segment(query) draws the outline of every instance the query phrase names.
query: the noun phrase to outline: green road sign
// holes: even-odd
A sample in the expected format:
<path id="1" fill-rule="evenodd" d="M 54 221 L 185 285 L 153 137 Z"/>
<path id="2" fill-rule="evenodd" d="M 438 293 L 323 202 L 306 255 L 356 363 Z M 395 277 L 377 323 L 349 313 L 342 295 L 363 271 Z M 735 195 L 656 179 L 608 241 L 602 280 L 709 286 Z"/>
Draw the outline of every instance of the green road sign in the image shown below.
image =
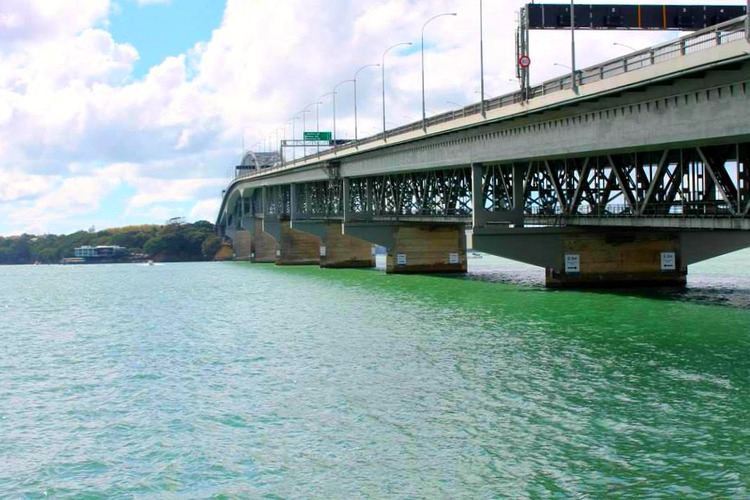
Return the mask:
<path id="1" fill-rule="evenodd" d="M 306 131 L 303 134 L 303 139 L 306 141 L 331 141 L 332 135 L 330 131 L 324 131 L 318 132 L 314 131 L 310 132 Z"/>

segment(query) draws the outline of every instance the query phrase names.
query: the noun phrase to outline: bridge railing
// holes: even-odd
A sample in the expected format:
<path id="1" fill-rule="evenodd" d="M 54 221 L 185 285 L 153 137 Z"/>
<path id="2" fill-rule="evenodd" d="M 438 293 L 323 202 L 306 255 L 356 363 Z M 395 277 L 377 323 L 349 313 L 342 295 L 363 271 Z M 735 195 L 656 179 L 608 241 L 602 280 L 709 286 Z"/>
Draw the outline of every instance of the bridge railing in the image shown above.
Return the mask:
<path id="1" fill-rule="evenodd" d="M 730 218 L 734 216 L 726 202 L 718 200 L 716 201 L 687 201 L 683 203 L 649 203 L 644 210 L 626 204 L 588 205 L 582 205 L 574 212 L 568 212 L 558 207 L 541 207 L 535 206 L 526 209 L 525 216 L 540 219 L 538 220 L 553 218 L 563 221 L 568 218 L 575 217 L 598 218 L 651 218 L 656 217 L 679 218 Z"/>
<path id="2" fill-rule="evenodd" d="M 747 36 L 746 27 L 746 15 L 687 35 L 675 40 L 667 42 L 586 68 L 577 72 L 578 85 L 584 85 L 648 67 L 676 58 L 742 39 Z M 458 109 L 428 117 L 423 125 L 422 120 L 400 126 L 375 135 L 335 147 L 335 151 L 349 151 L 359 146 L 400 135 L 456 120 L 481 113 L 481 101 Z M 494 110 L 522 102 L 532 98 L 571 88 L 571 75 L 567 74 L 544 82 L 530 88 L 527 93 L 522 90 L 485 100 L 485 110 Z M 238 175 L 234 178 L 252 177 L 260 172 L 251 172 Z M 281 166 L 273 169 L 288 167 L 292 162 L 287 161 Z M 319 157 L 320 153 L 305 158 Z"/>

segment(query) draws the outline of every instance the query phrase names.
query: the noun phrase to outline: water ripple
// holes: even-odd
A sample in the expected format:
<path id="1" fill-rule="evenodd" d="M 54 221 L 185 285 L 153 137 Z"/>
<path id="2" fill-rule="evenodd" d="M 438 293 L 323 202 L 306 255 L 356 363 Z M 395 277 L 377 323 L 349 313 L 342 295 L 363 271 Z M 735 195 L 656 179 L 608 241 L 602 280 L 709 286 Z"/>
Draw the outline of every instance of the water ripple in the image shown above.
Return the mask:
<path id="1" fill-rule="evenodd" d="M 740 298 L 747 275 L 725 279 L 720 265 L 690 277 L 698 286 L 677 294 L 550 292 L 540 287 L 539 272 L 515 264 L 504 267 L 488 257 L 474 264 L 468 279 L 422 276 L 385 276 L 382 271 L 328 270 L 210 263 L 154 266 L 0 267 L 4 308 L 0 332 L 0 491 L 9 497 L 206 498 L 390 497 L 397 498 L 580 498 L 747 497 L 750 478 L 750 357 L 750 310 Z"/>

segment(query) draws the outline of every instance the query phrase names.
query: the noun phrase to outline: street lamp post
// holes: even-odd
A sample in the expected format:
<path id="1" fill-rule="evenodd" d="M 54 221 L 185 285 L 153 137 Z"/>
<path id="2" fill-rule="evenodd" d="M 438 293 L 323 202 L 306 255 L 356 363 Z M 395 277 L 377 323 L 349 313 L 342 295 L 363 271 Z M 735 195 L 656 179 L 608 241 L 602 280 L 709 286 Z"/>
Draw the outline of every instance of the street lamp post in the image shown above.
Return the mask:
<path id="1" fill-rule="evenodd" d="M 614 41 L 613 46 L 619 46 L 624 47 L 634 52 L 637 50 L 631 46 L 621 43 L 615 42 Z"/>
<path id="2" fill-rule="evenodd" d="M 571 0 L 570 14 L 571 18 L 571 74 L 572 90 L 577 93 L 576 70 L 576 61 L 575 38 L 575 25 L 574 4 L 574 0 Z"/>
<path id="3" fill-rule="evenodd" d="M 302 111 L 303 117 L 302 115 L 303 121 L 303 159 L 306 155 L 306 141 L 304 137 L 304 136 L 306 129 L 306 113 L 310 112 L 309 111 L 308 108 L 313 105 L 316 105 L 317 101 L 307 105 Z"/>
<path id="4" fill-rule="evenodd" d="M 304 114 L 306 111 L 304 112 L 299 112 L 294 115 L 292 119 L 292 125 L 293 129 L 292 134 L 292 142 L 293 162 L 296 162 L 296 144 L 294 144 L 295 139 L 296 135 L 296 129 L 295 125 L 297 120 L 299 119 L 299 115 L 302 114 L 304 118 Z M 303 129 L 304 127 L 304 119 L 303 120 Z"/>
<path id="5" fill-rule="evenodd" d="M 284 146 L 286 146 L 287 138 L 287 128 L 288 122 L 284 122 L 283 126 L 278 128 L 283 128 L 283 133 L 279 148 L 280 154 L 280 160 L 282 164 L 285 164 Z"/>
<path id="6" fill-rule="evenodd" d="M 292 158 L 293 164 L 296 160 L 296 148 L 294 143 L 296 135 L 296 121 L 298 118 L 296 113 L 295 115 L 293 115 L 291 120 L 292 124 Z"/>
<path id="7" fill-rule="evenodd" d="M 334 92 L 329 92 L 322 95 L 318 98 L 318 102 L 316 104 L 316 127 L 317 127 L 316 131 L 318 135 L 317 146 L 317 153 L 320 154 L 320 136 L 319 113 L 319 105 L 322 104 L 321 99 L 329 95 L 334 95 Z"/>
<path id="8" fill-rule="evenodd" d="M 386 139 L 386 121 L 385 88 L 385 55 L 392 49 L 399 46 L 406 45 L 410 46 L 413 44 L 410 42 L 401 42 L 393 45 L 386 49 L 383 53 L 381 59 L 381 71 L 382 93 L 382 108 L 383 130 L 383 136 L 384 142 Z"/>
<path id="9" fill-rule="evenodd" d="M 378 64 L 368 64 L 361 67 L 355 72 L 353 80 L 354 92 L 354 111 L 355 133 L 355 142 L 358 141 L 357 108 L 357 76 L 359 72 L 366 68 L 370 67 L 381 66 Z"/>
<path id="10" fill-rule="evenodd" d="M 439 14 L 427 20 L 423 25 L 421 32 L 421 72 L 422 94 L 422 113 L 423 131 L 426 131 L 426 115 L 425 92 L 425 76 L 424 53 L 424 31 L 426 26 L 432 21 L 440 17 L 447 16 L 456 16 L 456 13 L 442 13 L 444 14 Z"/>
<path id="11" fill-rule="evenodd" d="M 337 142 L 336 127 L 336 97 L 337 93 L 336 89 L 341 85 L 345 83 L 354 82 L 354 79 L 347 79 L 342 81 L 335 85 L 332 93 L 333 95 L 333 132 L 334 150 L 338 144 Z"/>
<path id="12" fill-rule="evenodd" d="M 480 36 L 480 74 L 481 96 L 481 112 L 482 116 L 486 118 L 485 97 L 484 74 L 484 66 L 483 43 L 483 4 L 482 0 L 480 0 L 479 4 Z"/>

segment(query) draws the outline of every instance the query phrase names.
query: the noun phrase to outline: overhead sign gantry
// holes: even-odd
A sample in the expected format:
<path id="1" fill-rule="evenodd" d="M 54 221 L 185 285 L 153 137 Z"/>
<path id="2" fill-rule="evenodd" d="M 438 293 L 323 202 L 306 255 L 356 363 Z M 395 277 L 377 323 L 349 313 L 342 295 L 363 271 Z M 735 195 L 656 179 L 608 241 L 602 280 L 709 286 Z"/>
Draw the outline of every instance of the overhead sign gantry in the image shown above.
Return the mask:
<path id="1" fill-rule="evenodd" d="M 745 15 L 748 10 L 747 6 L 729 5 L 654 5 L 628 4 L 609 5 L 585 4 L 575 4 L 573 9 L 574 25 L 571 21 L 571 4 L 530 3 L 520 9 L 516 45 L 517 75 L 523 89 L 529 89 L 529 65 L 530 61 L 529 30 L 573 29 L 579 30 L 666 30 L 693 31 L 703 29 Z"/>

